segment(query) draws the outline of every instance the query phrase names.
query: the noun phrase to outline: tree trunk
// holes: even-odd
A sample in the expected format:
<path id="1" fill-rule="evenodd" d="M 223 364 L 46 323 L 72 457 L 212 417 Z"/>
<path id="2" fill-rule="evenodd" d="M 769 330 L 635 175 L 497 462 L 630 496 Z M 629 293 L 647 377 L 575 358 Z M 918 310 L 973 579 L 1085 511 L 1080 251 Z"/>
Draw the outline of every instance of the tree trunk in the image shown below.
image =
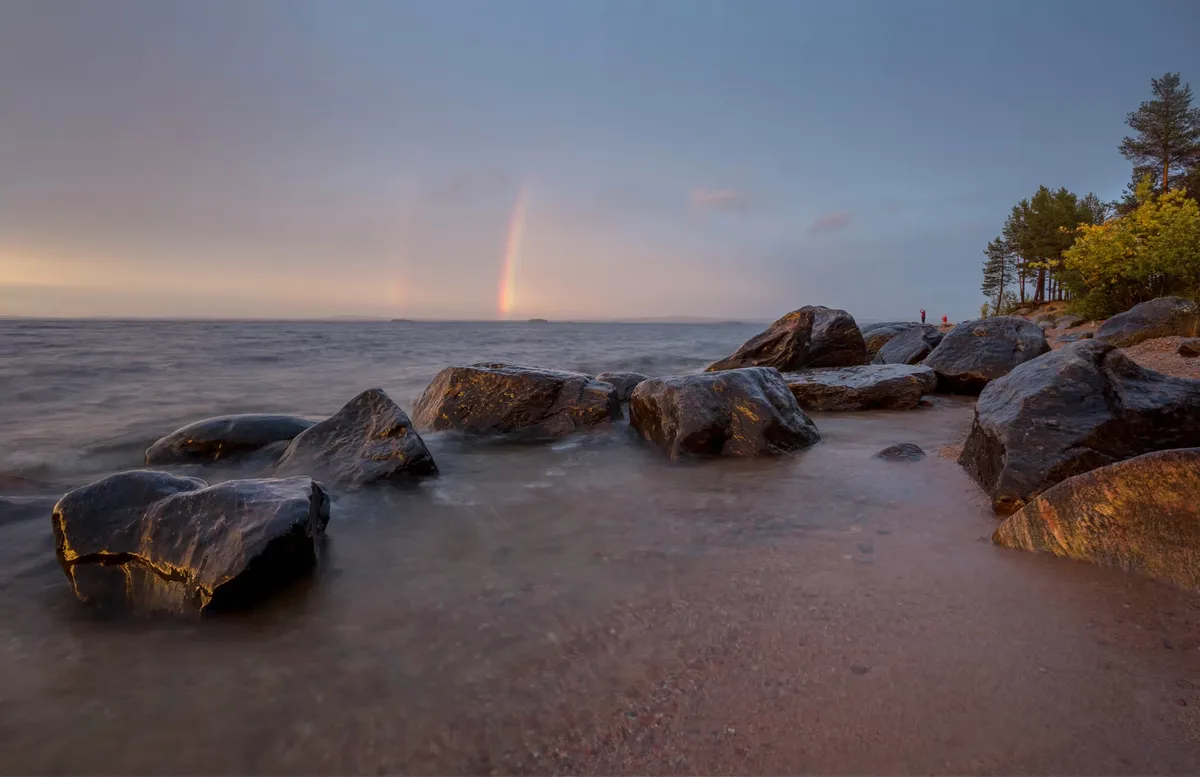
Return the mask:
<path id="1" fill-rule="evenodd" d="M 1046 270 L 1043 268 L 1039 268 L 1037 276 L 1037 283 L 1035 293 L 1035 303 L 1040 303 L 1045 302 Z"/>
<path id="2" fill-rule="evenodd" d="M 1164 154 L 1162 177 L 1162 193 L 1166 194 L 1168 190 L 1169 180 L 1169 174 L 1170 160 L 1169 155 Z"/>

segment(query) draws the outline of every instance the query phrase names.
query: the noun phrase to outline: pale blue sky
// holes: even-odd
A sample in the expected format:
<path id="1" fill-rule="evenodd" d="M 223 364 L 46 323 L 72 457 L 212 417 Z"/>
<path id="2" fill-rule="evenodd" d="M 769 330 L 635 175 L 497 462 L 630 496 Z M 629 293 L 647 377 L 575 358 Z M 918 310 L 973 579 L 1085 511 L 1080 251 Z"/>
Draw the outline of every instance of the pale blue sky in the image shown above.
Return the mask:
<path id="1" fill-rule="evenodd" d="M 510 315 L 584 318 L 683 315 L 769 319 L 807 303 L 844 307 L 861 318 L 913 317 L 919 308 L 960 319 L 977 314 L 980 252 L 1014 202 L 1043 184 L 1115 198 L 1128 179 L 1129 164 L 1117 152 L 1127 113 L 1148 97 L 1149 79 L 1171 69 L 1200 88 L 1200 2 L 873 2 L 501 0 L 410 2 L 287 0 L 0 0 L 0 314 L 119 315 L 495 317 L 511 211 L 523 188 L 527 199 Z"/>

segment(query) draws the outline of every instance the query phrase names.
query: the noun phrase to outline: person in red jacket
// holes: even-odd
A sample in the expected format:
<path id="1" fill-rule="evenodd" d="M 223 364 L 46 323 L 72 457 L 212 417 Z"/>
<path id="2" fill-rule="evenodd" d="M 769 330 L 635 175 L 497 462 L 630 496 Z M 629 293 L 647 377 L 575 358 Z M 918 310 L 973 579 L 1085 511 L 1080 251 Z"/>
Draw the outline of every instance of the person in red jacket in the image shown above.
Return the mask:
<path id="1" fill-rule="evenodd" d="M 942 319 L 942 323 L 943 327 L 948 325 L 948 317 L 945 315 L 943 315 Z"/>
<path id="2" fill-rule="evenodd" d="M 926 321 L 926 312 L 923 308 L 920 311 L 920 320 L 923 325 Z"/>

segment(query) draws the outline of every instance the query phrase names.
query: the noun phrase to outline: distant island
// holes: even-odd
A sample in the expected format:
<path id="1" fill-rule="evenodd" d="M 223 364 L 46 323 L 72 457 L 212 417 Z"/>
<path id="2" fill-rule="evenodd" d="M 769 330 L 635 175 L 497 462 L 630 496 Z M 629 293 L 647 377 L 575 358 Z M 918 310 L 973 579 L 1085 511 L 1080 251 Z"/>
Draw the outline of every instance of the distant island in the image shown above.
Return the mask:
<path id="1" fill-rule="evenodd" d="M 527 323 L 531 323 L 540 324 L 549 323 L 548 319 L 540 318 L 532 318 L 528 319 Z"/>

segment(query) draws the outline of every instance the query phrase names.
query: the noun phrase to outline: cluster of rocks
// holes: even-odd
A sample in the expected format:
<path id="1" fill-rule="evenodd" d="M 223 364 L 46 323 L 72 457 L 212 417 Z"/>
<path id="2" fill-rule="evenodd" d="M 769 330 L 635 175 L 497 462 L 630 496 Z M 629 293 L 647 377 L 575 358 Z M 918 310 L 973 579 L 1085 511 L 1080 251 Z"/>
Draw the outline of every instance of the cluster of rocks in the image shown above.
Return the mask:
<path id="1" fill-rule="evenodd" d="M 1153 451 L 1200 445 L 1200 383 L 1162 376 L 1137 367 L 1114 347 L 1146 330 L 1160 333 L 1166 316 L 1177 331 L 1196 329 L 1195 317 L 1178 304 L 1156 302 L 1151 315 L 1136 310 L 1095 339 L 1051 352 L 1042 328 L 1020 317 L 1001 317 L 960 324 L 944 336 L 931 326 L 899 321 L 860 328 L 846 311 L 810 305 L 788 314 L 700 374 L 658 377 L 629 373 L 585 374 L 495 362 L 449 367 L 436 374 L 413 409 L 412 418 L 381 389 L 366 390 L 322 421 L 279 415 L 241 415 L 199 420 L 160 439 L 146 451 L 146 466 L 205 462 L 252 454 L 271 463 L 263 478 L 215 483 L 148 470 L 119 473 L 66 494 L 52 511 L 58 558 L 80 600 L 143 611 L 197 612 L 245 605 L 313 568 L 329 516 L 329 488 L 354 488 L 435 477 L 439 470 L 420 433 L 439 432 L 533 443 L 609 427 L 623 418 L 626 402 L 632 431 L 670 456 L 777 456 L 810 447 L 822 436 L 807 411 L 909 410 L 932 392 L 980 394 L 973 427 L 959 461 L 990 495 L 997 511 L 1023 516 L 996 536 L 1006 544 L 1045 547 L 1055 532 L 1034 527 L 1035 520 L 1060 521 L 1063 501 L 1103 491 L 1103 484 L 1059 490 L 1071 478 Z M 908 443 L 879 452 L 884 460 L 919 461 L 925 452 Z M 1145 467 L 1175 466 L 1176 459 L 1155 459 Z"/>

